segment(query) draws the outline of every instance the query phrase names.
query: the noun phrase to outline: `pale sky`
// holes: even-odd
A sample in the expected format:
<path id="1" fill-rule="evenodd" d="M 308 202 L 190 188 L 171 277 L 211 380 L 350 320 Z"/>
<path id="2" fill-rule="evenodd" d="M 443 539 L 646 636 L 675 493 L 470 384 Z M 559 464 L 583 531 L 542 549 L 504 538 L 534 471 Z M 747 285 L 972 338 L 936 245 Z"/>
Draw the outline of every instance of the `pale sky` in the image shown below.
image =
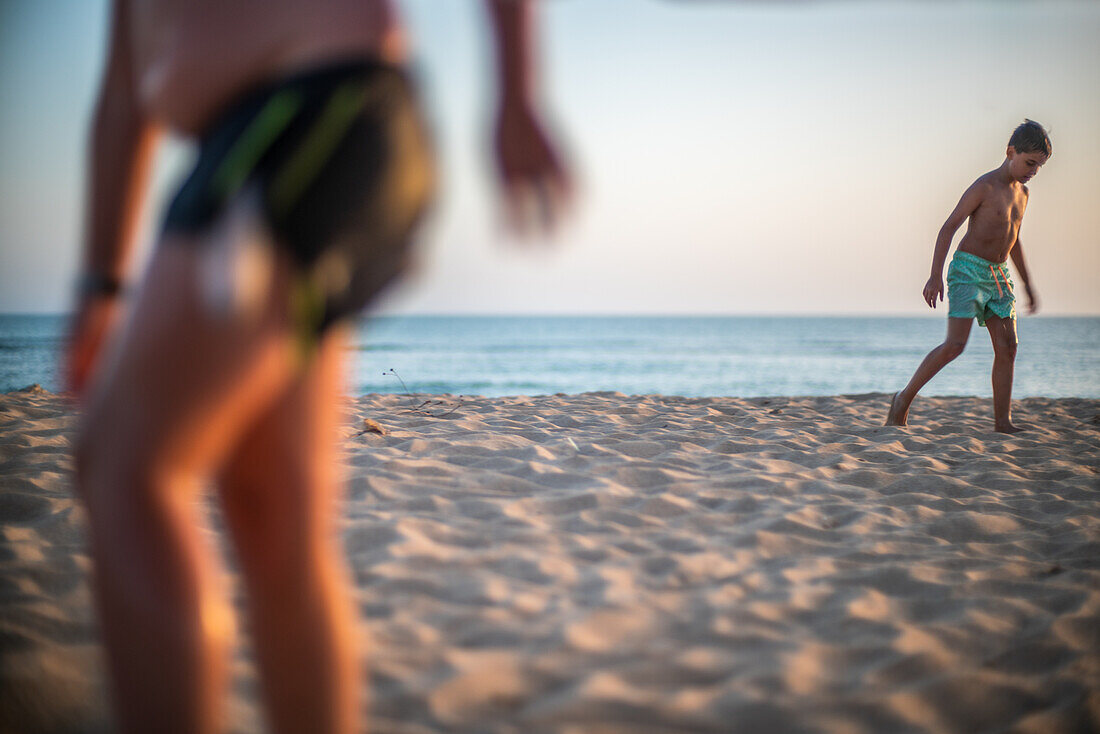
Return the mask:
<path id="1" fill-rule="evenodd" d="M 1000 165 L 1009 133 L 1027 116 L 1049 127 L 1055 155 L 1035 179 L 1021 237 L 1045 314 L 1100 314 L 1100 2 L 1054 0 L 1005 2 L 674 2 L 667 0 L 553 0 L 542 5 L 540 33 L 543 98 L 577 172 L 581 193 L 574 216 L 553 241 L 514 242 L 501 235 L 489 173 L 487 123 L 492 91 L 483 11 L 470 0 L 407 0 L 401 3 L 415 39 L 417 65 L 439 145 L 443 175 L 440 202 L 422 241 L 420 269 L 379 304 L 383 313 L 931 314 L 920 298 L 937 231 L 963 191 L 977 176 Z M 105 45 L 106 0 L 0 0 L 0 311 L 64 311 L 78 259 L 85 135 Z M 162 206 L 192 149 L 174 142 L 160 155 L 147 230 L 150 239 Z"/>

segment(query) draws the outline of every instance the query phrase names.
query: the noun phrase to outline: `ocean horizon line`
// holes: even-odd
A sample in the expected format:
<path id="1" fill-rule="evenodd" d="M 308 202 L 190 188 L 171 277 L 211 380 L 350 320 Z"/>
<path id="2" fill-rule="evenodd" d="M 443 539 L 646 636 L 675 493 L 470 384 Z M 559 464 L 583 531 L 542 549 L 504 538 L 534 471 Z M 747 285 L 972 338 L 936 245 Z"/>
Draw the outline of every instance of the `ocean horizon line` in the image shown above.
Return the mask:
<path id="1" fill-rule="evenodd" d="M 660 315 L 376 314 L 351 323 L 348 371 L 351 394 L 398 392 L 392 369 L 399 374 L 409 392 L 495 396 L 615 391 L 630 395 L 731 396 L 745 397 L 855 394 L 892 391 L 905 384 L 925 354 L 943 339 L 944 324 L 941 316 L 705 315 L 664 314 Z M 1017 396 L 1100 398 L 1100 317 L 1050 317 L 1020 320 L 1020 345 L 1013 392 Z M 65 316 L 9 315 L 0 317 L 0 390 L 18 389 L 36 382 L 53 391 L 61 386 L 61 362 L 68 326 Z M 975 329 L 963 355 L 926 386 L 925 395 L 989 395 L 992 345 L 981 329 Z"/>

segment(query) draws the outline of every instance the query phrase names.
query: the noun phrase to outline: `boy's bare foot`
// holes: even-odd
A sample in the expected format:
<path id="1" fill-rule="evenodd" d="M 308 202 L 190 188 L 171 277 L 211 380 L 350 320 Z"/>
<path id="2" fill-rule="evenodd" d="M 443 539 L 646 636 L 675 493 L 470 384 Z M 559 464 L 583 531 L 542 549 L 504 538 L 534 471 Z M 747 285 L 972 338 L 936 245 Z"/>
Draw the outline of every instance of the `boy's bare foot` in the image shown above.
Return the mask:
<path id="1" fill-rule="evenodd" d="M 1026 430 L 1009 422 L 1004 424 L 995 424 L 995 431 L 1008 434 L 1014 434 Z"/>
<path id="2" fill-rule="evenodd" d="M 900 395 L 900 390 L 892 396 L 887 418 L 884 425 L 889 426 L 903 426 L 907 425 L 908 405 L 903 412 L 898 410 L 897 402 Z"/>

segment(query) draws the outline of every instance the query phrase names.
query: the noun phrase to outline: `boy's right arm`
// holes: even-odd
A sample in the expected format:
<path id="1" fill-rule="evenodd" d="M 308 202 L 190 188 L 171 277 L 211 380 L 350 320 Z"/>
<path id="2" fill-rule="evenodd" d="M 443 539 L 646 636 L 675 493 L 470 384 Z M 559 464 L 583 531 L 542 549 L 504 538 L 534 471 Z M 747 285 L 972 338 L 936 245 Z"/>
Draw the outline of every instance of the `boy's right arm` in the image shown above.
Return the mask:
<path id="1" fill-rule="evenodd" d="M 493 27 L 498 73 L 498 101 L 494 134 L 494 148 L 507 211 L 511 224 L 519 231 L 526 229 L 533 217 L 546 229 L 550 229 L 572 196 L 571 177 L 558 152 L 557 145 L 543 124 L 535 96 L 534 0 L 487 0 L 486 5 Z"/>
<path id="2" fill-rule="evenodd" d="M 965 220 L 976 210 L 990 190 L 990 185 L 978 180 L 968 188 L 941 228 L 937 237 L 933 256 L 930 276 L 923 289 L 924 300 L 930 307 L 935 308 L 937 301 L 943 302 L 944 288 L 942 272 L 955 233 Z"/>
<path id="3" fill-rule="evenodd" d="M 117 0 L 113 5 L 108 57 L 92 122 L 85 199 L 84 243 L 75 316 L 72 325 L 67 357 L 67 378 L 70 390 L 81 393 L 118 316 L 118 294 L 126 275 L 157 134 L 156 129 L 141 112 L 133 80 L 126 0 Z"/>

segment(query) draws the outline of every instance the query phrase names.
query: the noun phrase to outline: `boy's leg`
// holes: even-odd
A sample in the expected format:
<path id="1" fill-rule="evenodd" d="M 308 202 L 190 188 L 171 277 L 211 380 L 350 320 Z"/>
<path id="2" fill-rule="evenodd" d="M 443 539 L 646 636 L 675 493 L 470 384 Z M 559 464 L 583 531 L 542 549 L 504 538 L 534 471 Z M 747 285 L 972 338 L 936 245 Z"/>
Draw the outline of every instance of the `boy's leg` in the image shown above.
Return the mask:
<path id="1" fill-rule="evenodd" d="M 992 383 L 995 425 L 996 432 L 1014 433 L 1021 430 L 1011 422 L 1011 398 L 1014 375 L 1014 364 L 1017 348 L 1016 320 L 1011 318 L 989 317 L 986 322 L 992 343 L 994 354 L 992 373 Z"/>
<path id="2" fill-rule="evenodd" d="M 309 367 L 271 409 L 259 416 L 233 454 L 219 480 L 226 520 L 236 546 L 248 594 L 249 616 L 270 723 L 274 732 L 354 732 L 359 718 L 361 647 L 346 565 L 338 537 L 341 495 L 338 448 L 341 407 L 341 367 L 346 338 L 341 328 L 329 330 Z"/>
<path id="3" fill-rule="evenodd" d="M 909 407 L 921 388 L 945 366 L 960 355 L 965 349 L 972 323 L 972 318 L 958 318 L 948 317 L 947 332 L 944 342 L 929 352 L 917 369 L 908 384 L 892 398 L 885 425 L 906 425 Z"/>
<path id="4" fill-rule="evenodd" d="M 78 487 L 87 506 L 99 618 L 106 649 L 119 728 L 123 732 L 206 732 L 220 729 L 225 693 L 226 652 L 232 633 L 232 617 L 214 559 L 202 535 L 196 510 L 202 481 L 223 458 L 253 416 L 285 389 L 293 370 L 291 332 L 285 319 L 286 273 L 281 271 L 256 321 L 213 317 L 198 296 L 203 243 L 169 240 L 157 248 L 130 321 L 115 355 L 106 355 L 102 379 L 92 388 L 76 448 Z"/>

